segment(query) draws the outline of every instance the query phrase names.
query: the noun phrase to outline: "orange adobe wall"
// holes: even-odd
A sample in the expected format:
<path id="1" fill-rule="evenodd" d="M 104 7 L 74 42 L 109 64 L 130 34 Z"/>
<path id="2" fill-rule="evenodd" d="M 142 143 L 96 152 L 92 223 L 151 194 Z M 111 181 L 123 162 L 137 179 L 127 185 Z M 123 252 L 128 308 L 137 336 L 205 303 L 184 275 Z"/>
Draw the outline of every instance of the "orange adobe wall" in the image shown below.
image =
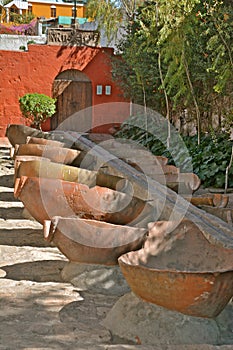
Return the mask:
<path id="1" fill-rule="evenodd" d="M 128 117 L 129 113 L 129 107 L 122 95 L 122 93 L 112 81 L 110 72 L 111 68 L 109 62 L 113 53 L 113 49 L 103 48 L 77 47 L 69 47 L 42 45 L 29 45 L 29 49 L 27 52 L 11 51 L 0 51 L 0 74 L 1 78 L 0 91 L 0 137 L 5 136 L 6 128 L 8 124 L 25 124 L 25 121 L 21 114 L 19 107 L 18 98 L 27 93 L 42 93 L 52 97 L 52 84 L 57 75 L 63 71 L 69 69 L 76 69 L 81 71 L 87 75 L 92 82 L 92 94 L 93 114 L 93 119 L 92 126 L 94 131 L 99 132 L 109 132 L 112 126 L 117 125 Z M 114 103 L 114 108 L 100 108 L 96 105 L 109 103 Z M 103 95 L 97 95 L 96 91 L 97 84 L 103 86 Z M 111 94 L 106 96 L 105 91 L 105 85 L 111 86 Z M 44 130 L 50 130 L 50 124 L 48 120 L 43 127 Z M 108 113 L 106 117 L 106 109 Z"/>

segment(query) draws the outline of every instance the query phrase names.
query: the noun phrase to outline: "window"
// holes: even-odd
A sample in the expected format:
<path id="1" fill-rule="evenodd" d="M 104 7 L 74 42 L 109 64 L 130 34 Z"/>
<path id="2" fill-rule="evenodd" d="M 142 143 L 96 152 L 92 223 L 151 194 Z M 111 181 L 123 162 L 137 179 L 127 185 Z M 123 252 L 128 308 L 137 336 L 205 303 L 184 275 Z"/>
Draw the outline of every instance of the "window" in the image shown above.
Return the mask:
<path id="1" fill-rule="evenodd" d="M 98 95 L 102 95 L 103 91 L 102 93 L 103 88 L 102 85 L 97 85 L 96 88 L 96 94 Z"/>
<path id="2" fill-rule="evenodd" d="M 32 4 L 28 4 L 28 13 L 30 13 L 31 15 L 32 11 Z"/>
<path id="3" fill-rule="evenodd" d="M 105 88 L 105 95 L 111 95 L 111 86 L 110 85 L 106 85 Z"/>
<path id="4" fill-rule="evenodd" d="M 55 19 L 56 15 L 56 6 L 53 6 L 52 4 L 51 9 L 51 17 L 54 17 Z"/>

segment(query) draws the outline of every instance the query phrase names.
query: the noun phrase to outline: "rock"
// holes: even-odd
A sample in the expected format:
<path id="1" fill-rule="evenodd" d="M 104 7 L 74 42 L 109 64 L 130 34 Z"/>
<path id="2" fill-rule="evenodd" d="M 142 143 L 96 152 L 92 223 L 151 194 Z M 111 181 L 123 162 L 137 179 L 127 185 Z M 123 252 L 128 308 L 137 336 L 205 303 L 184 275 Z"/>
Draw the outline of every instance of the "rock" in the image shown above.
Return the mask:
<path id="1" fill-rule="evenodd" d="M 70 262 L 64 266 L 64 268 L 61 273 L 62 277 L 65 282 L 69 282 L 73 285 L 80 291 L 86 291 L 84 290 L 93 291 L 99 293 L 111 295 L 123 295 L 130 291 L 129 287 L 120 270 L 119 266 L 107 266 L 87 264 L 82 264 Z"/>
<path id="2" fill-rule="evenodd" d="M 153 304 L 147 303 L 139 299 L 132 293 L 128 293 L 119 299 L 103 321 L 102 324 L 114 334 L 127 340 L 136 342 L 139 338 L 141 344 L 154 345 L 161 345 L 168 344 L 172 345 L 179 344 L 211 344 L 216 345 L 220 343 L 226 343 L 221 336 L 220 321 L 213 319 L 209 319 L 189 316 L 176 312 L 171 311 Z M 232 332 L 232 318 L 233 314 L 232 310 L 224 311 L 219 319 L 223 321 L 225 329 L 230 326 Z M 229 343 L 231 338 L 225 340 Z M 228 334 L 230 333 L 228 328 Z"/>

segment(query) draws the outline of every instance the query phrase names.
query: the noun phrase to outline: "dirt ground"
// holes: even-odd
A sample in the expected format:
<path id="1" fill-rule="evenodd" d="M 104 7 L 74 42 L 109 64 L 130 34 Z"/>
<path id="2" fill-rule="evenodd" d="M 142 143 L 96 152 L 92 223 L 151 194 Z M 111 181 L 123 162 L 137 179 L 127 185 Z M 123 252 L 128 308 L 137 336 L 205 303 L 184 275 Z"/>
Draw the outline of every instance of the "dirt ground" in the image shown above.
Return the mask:
<path id="1" fill-rule="evenodd" d="M 147 306 L 130 293 L 129 288 L 124 282 L 117 268 L 113 270 L 103 269 L 105 274 L 111 271 L 117 279 L 111 292 L 107 292 L 105 286 L 101 285 L 102 281 L 88 288 L 80 288 L 80 284 L 67 282 L 64 276 L 72 272 L 72 268 L 61 252 L 55 247 L 45 242 L 43 238 L 42 227 L 39 223 L 25 217 L 25 212 L 22 203 L 13 197 L 13 163 L 9 155 L 9 143 L 4 138 L 0 146 L 0 350 L 42 350 L 59 349 L 70 350 L 74 349 L 103 350 L 118 349 L 139 350 L 228 350 L 233 349 L 233 306 L 229 305 L 226 313 L 221 316 L 220 321 L 213 326 L 213 321 L 200 324 L 198 319 L 192 320 L 186 317 L 180 319 L 173 315 L 168 320 L 168 314 L 154 306 Z M 215 341 L 208 342 L 209 337 L 202 336 L 207 341 L 187 342 L 183 344 L 171 339 L 176 337 L 176 327 L 185 332 L 184 324 L 189 324 L 189 333 L 193 326 L 193 332 L 200 332 L 200 326 L 204 329 L 203 334 L 210 332 L 215 338 L 215 333 L 222 329 L 226 334 Z M 143 337 L 143 332 L 146 336 L 151 329 L 144 319 L 151 320 L 142 312 L 146 309 L 153 313 L 152 319 L 156 324 L 155 315 L 161 316 L 160 332 L 157 331 L 158 341 L 154 342 L 152 335 L 149 344 Z M 109 326 L 115 316 L 118 325 L 126 328 L 119 333 Z M 125 301 L 129 307 L 133 305 L 128 315 L 121 311 Z M 136 325 L 140 309 L 142 321 Z M 118 310 L 116 305 L 122 297 L 123 300 Z M 118 312 L 114 314 L 114 305 Z M 131 327 L 131 335 L 127 336 Z M 168 332 L 172 326 L 173 332 Z M 119 334 L 126 334 L 122 338 Z M 172 325 L 175 319 L 176 325 Z"/>

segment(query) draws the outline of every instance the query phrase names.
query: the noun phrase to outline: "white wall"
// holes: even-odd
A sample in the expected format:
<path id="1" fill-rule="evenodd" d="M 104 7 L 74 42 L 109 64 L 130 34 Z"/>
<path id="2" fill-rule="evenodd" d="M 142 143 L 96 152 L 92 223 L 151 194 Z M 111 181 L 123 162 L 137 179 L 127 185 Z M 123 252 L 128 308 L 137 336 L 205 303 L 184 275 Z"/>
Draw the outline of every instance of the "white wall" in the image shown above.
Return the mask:
<path id="1" fill-rule="evenodd" d="M 34 43 L 39 44 L 45 44 L 47 39 L 45 35 L 39 36 L 16 35 L 15 35 L 1 34 L 0 35 L 0 50 L 15 51 L 24 51 L 19 47 L 25 47 L 25 50 L 29 49 L 27 43 L 31 41 L 34 41 Z"/>

